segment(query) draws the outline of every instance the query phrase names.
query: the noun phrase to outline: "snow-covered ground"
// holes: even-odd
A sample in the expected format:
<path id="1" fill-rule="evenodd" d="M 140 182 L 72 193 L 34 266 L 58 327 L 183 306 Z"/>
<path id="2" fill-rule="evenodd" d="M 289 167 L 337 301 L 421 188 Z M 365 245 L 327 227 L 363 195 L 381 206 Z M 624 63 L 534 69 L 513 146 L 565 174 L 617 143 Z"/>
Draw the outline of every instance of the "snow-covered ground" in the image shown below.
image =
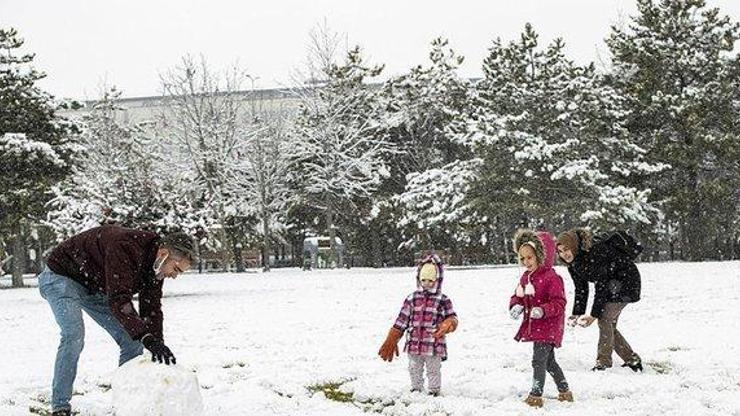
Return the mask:
<path id="1" fill-rule="evenodd" d="M 405 296 L 414 289 L 412 268 L 320 271 L 277 270 L 267 274 L 189 275 L 166 283 L 164 305 L 166 339 L 181 365 L 197 371 L 207 415 L 358 415 L 375 410 L 390 415 L 516 415 L 533 414 L 572 415 L 740 415 L 740 262 L 639 264 L 643 277 L 643 301 L 628 307 L 619 322 L 624 335 L 648 364 L 643 375 L 619 367 L 603 373 L 592 373 L 598 329 L 567 328 L 562 348 L 555 352 L 577 399 L 574 403 L 558 403 L 552 379 L 547 379 L 544 410 L 531 410 L 521 403 L 531 381 L 531 345 L 516 343 L 512 338 L 519 324 L 508 317 L 508 300 L 520 271 L 517 267 L 448 270 L 444 292 L 450 296 L 460 319 L 460 328 L 448 338 L 450 359 L 443 364 L 443 396 L 436 398 L 409 392 L 406 356 L 390 364 L 381 361 L 376 354 Z M 0 415 L 25 415 L 48 398 L 58 331 L 48 306 L 35 288 L 0 290 Z M 86 342 L 80 364 L 73 405 L 82 415 L 112 415 L 110 383 L 117 364 L 117 347 L 103 330 L 88 320 Z M 340 391 L 353 394 L 351 403 L 333 401 L 307 387 L 332 382 L 341 383 Z M 565 270 L 558 268 L 566 283 L 570 311 L 573 286 Z"/>

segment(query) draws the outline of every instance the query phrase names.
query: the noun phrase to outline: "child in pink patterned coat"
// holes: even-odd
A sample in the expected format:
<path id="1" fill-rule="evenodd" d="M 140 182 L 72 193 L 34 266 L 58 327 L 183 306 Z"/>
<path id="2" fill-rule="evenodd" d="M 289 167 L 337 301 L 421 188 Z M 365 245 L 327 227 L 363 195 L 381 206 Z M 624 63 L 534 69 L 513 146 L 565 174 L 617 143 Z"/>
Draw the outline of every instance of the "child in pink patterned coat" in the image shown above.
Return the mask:
<path id="1" fill-rule="evenodd" d="M 380 348 L 379 355 L 386 361 L 392 361 L 394 354 L 398 356 L 398 341 L 407 330 L 408 334 L 404 349 L 409 355 L 409 369 L 412 392 L 421 392 L 423 388 L 423 371 L 426 366 L 428 382 L 428 394 L 435 396 L 440 395 L 441 385 L 441 362 L 447 359 L 447 352 L 445 334 L 455 331 L 458 321 L 450 299 L 441 292 L 443 277 L 443 266 L 439 257 L 432 255 L 425 258 L 418 266 L 416 277 L 417 290 L 412 293 L 405 299 L 400 312 L 384 343 Z"/>

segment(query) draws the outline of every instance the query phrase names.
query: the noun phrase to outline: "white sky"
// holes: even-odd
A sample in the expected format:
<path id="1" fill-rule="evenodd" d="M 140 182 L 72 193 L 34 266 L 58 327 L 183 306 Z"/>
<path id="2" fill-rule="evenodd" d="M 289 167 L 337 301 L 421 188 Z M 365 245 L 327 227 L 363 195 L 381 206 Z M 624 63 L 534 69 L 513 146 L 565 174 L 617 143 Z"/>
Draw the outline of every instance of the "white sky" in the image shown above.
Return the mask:
<path id="1" fill-rule="evenodd" d="M 160 94 L 158 72 L 176 65 L 184 54 L 203 54 L 212 66 L 220 68 L 237 62 L 253 76 L 258 77 L 257 88 L 271 88 L 290 84 L 289 73 L 305 61 L 308 32 L 325 19 L 332 30 L 347 34 L 349 45 L 360 44 L 372 63 L 385 63 L 384 78 L 402 73 L 416 65 L 426 63 L 431 40 L 439 35 L 449 38 L 451 46 L 466 58 L 461 74 L 470 77 L 481 76 L 480 66 L 492 39 L 499 37 L 507 41 L 516 38 L 526 22 L 531 22 L 540 35 L 541 44 L 559 36 L 565 38 L 567 55 L 579 63 L 597 60 L 606 50 L 603 41 L 613 24 L 636 12 L 635 0 L 481 0 L 477 1 L 403 0 L 377 0 L 360 2 L 352 0 L 254 0 L 247 1 L 145 0 L 0 0 L 0 27 L 15 27 L 26 41 L 26 49 L 36 53 L 35 67 L 49 74 L 40 86 L 56 96 L 75 98 L 96 98 L 101 84 L 116 85 L 128 97 Z M 740 21 L 740 0 L 708 0 L 708 5 L 717 7 L 736 21 Z"/>

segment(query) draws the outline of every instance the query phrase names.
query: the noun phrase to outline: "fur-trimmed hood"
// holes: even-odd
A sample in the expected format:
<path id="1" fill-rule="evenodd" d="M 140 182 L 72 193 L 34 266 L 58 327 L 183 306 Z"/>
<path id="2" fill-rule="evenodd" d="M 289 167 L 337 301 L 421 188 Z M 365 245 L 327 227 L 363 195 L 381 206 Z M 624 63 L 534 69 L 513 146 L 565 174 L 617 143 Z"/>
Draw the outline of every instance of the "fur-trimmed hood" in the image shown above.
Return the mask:
<path id="1" fill-rule="evenodd" d="M 556 252 L 556 246 L 554 238 L 551 233 L 542 231 L 538 233 L 528 229 L 522 229 L 516 233 L 513 244 L 514 251 L 518 254 L 520 247 L 526 244 L 530 245 L 534 248 L 539 267 L 537 268 L 547 269 L 552 268 L 554 264 Z"/>

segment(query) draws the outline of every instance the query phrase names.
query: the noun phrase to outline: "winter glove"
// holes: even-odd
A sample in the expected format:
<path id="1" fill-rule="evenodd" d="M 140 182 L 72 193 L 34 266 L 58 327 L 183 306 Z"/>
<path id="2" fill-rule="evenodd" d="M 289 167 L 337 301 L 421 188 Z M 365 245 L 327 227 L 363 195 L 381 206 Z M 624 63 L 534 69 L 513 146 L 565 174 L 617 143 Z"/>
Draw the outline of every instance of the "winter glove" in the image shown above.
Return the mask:
<path id="1" fill-rule="evenodd" d="M 524 306 L 522 305 L 517 304 L 512 307 L 509 312 L 510 313 L 510 317 L 514 320 L 518 319 L 524 310 Z"/>
<path id="2" fill-rule="evenodd" d="M 570 315 L 567 320 L 567 324 L 572 327 L 575 327 L 578 321 L 578 319 L 582 316 L 580 315 Z"/>
<path id="3" fill-rule="evenodd" d="M 530 318 L 533 319 L 540 319 L 544 317 L 544 310 L 540 307 L 536 306 L 538 307 L 533 307 L 530 312 Z"/>
<path id="4" fill-rule="evenodd" d="M 458 322 L 455 317 L 449 317 L 442 322 L 432 336 L 436 339 L 442 338 L 444 336 L 448 333 L 454 332 L 456 330 Z"/>
<path id="5" fill-rule="evenodd" d="M 160 363 L 164 363 L 167 365 L 176 364 L 176 358 L 169 348 L 165 345 L 163 341 L 156 338 L 151 334 L 146 334 L 141 340 L 144 347 L 152 353 L 152 361 L 156 361 Z"/>
<path id="6" fill-rule="evenodd" d="M 582 327 L 587 327 L 591 325 L 596 319 L 595 317 L 588 315 L 584 315 L 578 319 L 578 325 Z"/>
<path id="7" fill-rule="evenodd" d="M 385 361 L 392 362 L 394 354 L 397 356 L 399 355 L 398 342 L 403 334 L 401 331 L 394 327 L 389 330 L 389 332 L 386 339 L 380 348 L 378 355 Z"/>

